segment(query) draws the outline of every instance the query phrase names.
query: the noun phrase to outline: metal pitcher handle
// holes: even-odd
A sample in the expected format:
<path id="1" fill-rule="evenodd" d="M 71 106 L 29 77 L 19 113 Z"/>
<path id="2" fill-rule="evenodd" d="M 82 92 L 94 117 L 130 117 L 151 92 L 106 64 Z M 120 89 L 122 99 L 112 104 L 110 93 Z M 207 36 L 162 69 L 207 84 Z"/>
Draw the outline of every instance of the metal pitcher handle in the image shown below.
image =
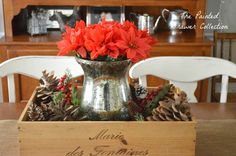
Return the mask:
<path id="1" fill-rule="evenodd" d="M 188 14 L 188 12 L 186 11 L 184 11 L 181 15 L 181 19 L 184 15 L 185 18 L 186 14 Z"/>
<path id="2" fill-rule="evenodd" d="M 163 9 L 162 12 L 162 16 L 165 22 L 167 22 L 167 20 L 165 16 L 165 12 L 171 12 L 167 9 Z"/>
<path id="3" fill-rule="evenodd" d="M 161 16 L 159 16 L 156 21 L 153 28 L 154 31 L 157 29 L 159 21 L 160 21 Z"/>

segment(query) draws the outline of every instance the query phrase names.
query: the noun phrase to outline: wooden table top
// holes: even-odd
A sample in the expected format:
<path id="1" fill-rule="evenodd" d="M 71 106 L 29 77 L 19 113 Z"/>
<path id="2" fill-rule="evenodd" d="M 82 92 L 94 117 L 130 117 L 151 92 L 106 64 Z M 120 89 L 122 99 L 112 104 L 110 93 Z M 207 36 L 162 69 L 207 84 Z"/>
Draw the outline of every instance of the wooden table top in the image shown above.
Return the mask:
<path id="1" fill-rule="evenodd" d="M 20 115 L 25 107 L 26 104 L 24 103 L 16 103 L 18 104 L 12 103 L 0 103 L 0 120 L 12 119 L 16 119 L 15 120 L 19 118 Z"/>
<path id="2" fill-rule="evenodd" d="M 214 103 L 198 103 L 196 104 L 192 104 L 192 112 L 197 120 L 196 135 L 196 145 L 195 156 L 235 156 L 236 150 L 236 103 L 228 103 L 224 104 Z M 18 119 L 21 113 L 25 106 L 25 104 L 20 104 L 0 103 L 0 142 L 2 146 L 0 146 L 0 155 L 9 156 L 19 156 L 19 146 L 17 136 L 18 136 L 17 127 L 17 120 L 1 120 L 2 119 Z"/>
<path id="3" fill-rule="evenodd" d="M 212 120 L 231 119 L 236 119 L 236 103 L 227 103 L 223 104 L 217 103 L 197 103 L 191 105 L 193 116 L 198 120 Z M 18 119 L 25 106 L 25 104 L 19 103 L 15 104 L 9 103 L 0 103 L 0 120 L 5 119 Z"/>

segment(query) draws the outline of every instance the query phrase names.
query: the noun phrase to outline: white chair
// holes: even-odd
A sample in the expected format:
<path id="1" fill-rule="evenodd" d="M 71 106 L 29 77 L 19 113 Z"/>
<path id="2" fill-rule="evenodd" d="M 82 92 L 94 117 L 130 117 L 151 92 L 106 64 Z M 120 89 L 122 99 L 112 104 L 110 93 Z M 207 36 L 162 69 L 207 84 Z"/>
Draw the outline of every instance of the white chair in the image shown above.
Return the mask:
<path id="1" fill-rule="evenodd" d="M 1 77 L 7 76 L 8 84 L 8 86 L 9 102 L 14 103 L 15 101 L 15 90 L 14 77 L 14 73 L 25 75 L 33 78 L 40 79 L 43 70 L 47 70 L 49 72 L 54 71 L 55 76 L 60 77 L 64 75 L 66 70 L 70 70 L 71 73 L 73 78 L 75 77 L 82 76 L 84 73 L 81 67 L 76 61 L 74 57 L 66 56 L 21 56 L 23 57 L 18 57 L 11 59 L 8 60 L 0 64 L 0 102 L 3 102 L 2 87 L 1 81 Z"/>
<path id="2" fill-rule="evenodd" d="M 236 78 L 236 64 L 229 61 L 217 58 L 209 57 L 156 57 L 154 58 L 150 58 L 139 62 L 132 66 L 130 70 L 129 74 L 131 78 L 139 78 L 139 83 L 144 86 L 148 86 L 147 85 L 146 75 L 152 75 L 168 80 L 173 84 L 181 89 L 186 92 L 191 102 L 198 102 L 194 94 L 197 86 L 197 81 L 212 77 L 218 75 L 222 75 L 221 93 L 220 102 L 224 104 L 227 100 L 227 96 L 228 82 L 229 76 L 235 78 Z"/>

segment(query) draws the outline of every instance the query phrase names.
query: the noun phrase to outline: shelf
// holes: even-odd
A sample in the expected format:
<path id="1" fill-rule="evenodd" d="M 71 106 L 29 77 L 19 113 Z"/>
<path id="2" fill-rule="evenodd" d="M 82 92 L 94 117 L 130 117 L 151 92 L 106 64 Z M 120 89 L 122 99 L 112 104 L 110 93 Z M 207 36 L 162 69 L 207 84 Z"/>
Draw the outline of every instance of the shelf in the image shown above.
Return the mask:
<path id="1" fill-rule="evenodd" d="M 123 0 L 122 5 L 127 6 L 193 6 L 193 7 L 197 4 L 195 3 L 199 0 Z"/>
<path id="2" fill-rule="evenodd" d="M 31 0 L 3 0 L 4 19 L 6 24 L 5 27 L 5 32 L 6 36 L 13 36 L 12 19 L 13 21 L 14 16 L 18 15 L 22 9 L 26 8 L 28 6 L 118 6 L 139 7 L 151 7 L 150 12 L 157 12 L 158 9 L 167 8 L 165 7 L 178 8 L 183 8 L 188 10 L 188 11 L 191 15 L 195 15 L 198 11 L 202 11 L 203 15 L 205 12 L 205 0 L 65 0 Z M 200 24 L 204 22 L 204 20 L 199 18 L 196 22 L 197 29 L 196 30 L 196 37 L 202 37 L 203 35 L 203 30 L 199 29 Z"/>
<path id="3" fill-rule="evenodd" d="M 204 38 L 196 38 L 195 34 L 193 31 L 187 32 L 183 32 L 183 33 L 176 36 L 171 36 L 169 32 L 170 31 L 162 31 L 152 36 L 157 40 L 157 44 L 154 46 L 162 46 L 181 45 L 190 45 L 188 46 L 197 45 L 211 45 L 212 43 L 208 39 Z M 45 35 L 35 36 L 31 36 L 27 34 L 14 36 L 15 37 L 4 37 L 0 39 L 0 45 L 48 45 L 56 45 L 56 42 L 60 41 L 62 39 L 61 36 L 61 32 L 57 31 L 49 31 L 49 33 Z"/>
<path id="4" fill-rule="evenodd" d="M 204 37 L 196 37 L 195 33 L 194 31 L 184 32 L 175 36 L 172 35 L 171 36 L 169 31 L 163 31 L 159 32 L 153 36 L 157 41 L 157 44 L 154 46 L 165 46 L 182 45 L 186 45 L 190 46 L 197 45 L 212 45 L 212 42 L 206 38 Z"/>
<path id="5" fill-rule="evenodd" d="M 0 45 L 13 45 L 11 44 L 18 45 L 56 45 L 56 42 L 60 41 L 62 39 L 61 34 L 61 32 L 57 31 L 50 31 L 48 34 L 35 36 L 30 36 L 29 34 L 17 35 L 13 37 L 4 37 L 0 39 Z"/>

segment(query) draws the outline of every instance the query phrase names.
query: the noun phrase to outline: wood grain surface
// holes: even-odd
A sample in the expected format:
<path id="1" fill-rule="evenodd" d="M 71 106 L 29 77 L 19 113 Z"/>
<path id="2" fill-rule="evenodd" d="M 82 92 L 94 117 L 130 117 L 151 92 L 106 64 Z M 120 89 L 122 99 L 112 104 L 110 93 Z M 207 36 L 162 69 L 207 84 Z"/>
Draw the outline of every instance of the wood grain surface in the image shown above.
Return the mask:
<path id="1" fill-rule="evenodd" d="M 197 126 L 196 130 L 197 134 L 196 145 L 196 156 L 234 156 L 236 152 L 236 110 L 236 103 L 228 103 L 224 104 L 214 103 L 213 104 L 207 103 L 201 103 L 192 105 L 192 111 L 194 115 L 197 119 Z M 16 127 L 17 121 L 15 120 L 0 120 L 0 156 L 19 156 L 19 147 L 17 143 L 18 142 L 17 133 L 17 125 Z M 17 105 L 13 104 L 5 103 L 0 105 L 0 115 L 3 111 L 3 107 L 12 107 L 8 109 L 14 111 Z"/>
<path id="2" fill-rule="evenodd" d="M 0 156 L 19 156 L 19 148 L 18 137 L 17 120 L 0 120 L 0 152 Z"/>
<path id="3" fill-rule="evenodd" d="M 196 151 L 195 154 L 197 156 L 235 156 L 236 150 L 236 141 L 235 143 L 236 137 L 236 119 L 231 119 L 233 120 L 227 119 L 229 120 L 198 120 L 197 127 Z M 15 120 L 0 120 L 0 156 L 19 156 L 19 147 L 17 135 L 17 121 Z"/>

